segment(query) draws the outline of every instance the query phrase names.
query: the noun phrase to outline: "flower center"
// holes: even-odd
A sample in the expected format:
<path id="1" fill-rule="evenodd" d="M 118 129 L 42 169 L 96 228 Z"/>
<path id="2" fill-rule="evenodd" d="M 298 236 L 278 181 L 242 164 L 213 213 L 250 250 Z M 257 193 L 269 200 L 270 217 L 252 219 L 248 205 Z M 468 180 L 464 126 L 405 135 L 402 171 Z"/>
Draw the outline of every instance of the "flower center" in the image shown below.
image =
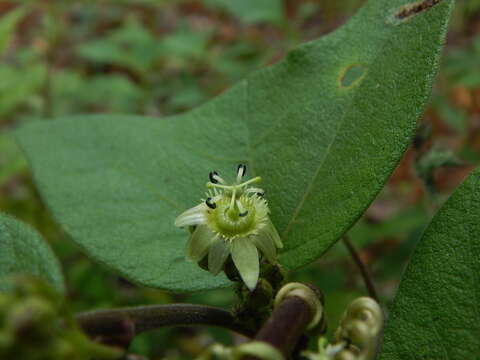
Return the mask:
<path id="1" fill-rule="evenodd" d="M 246 169 L 246 165 L 239 165 L 237 171 L 237 177 L 234 183 L 229 185 L 214 171 L 209 174 L 210 181 L 206 185 L 209 190 L 207 193 L 207 198 L 205 202 L 208 208 L 206 212 L 207 222 L 211 230 L 227 240 L 231 240 L 237 237 L 247 237 L 257 233 L 265 224 L 268 218 L 268 207 L 266 202 L 263 198 L 264 193 L 262 189 L 249 186 L 262 180 L 259 176 L 246 181 L 242 182 Z"/>
<path id="2" fill-rule="evenodd" d="M 217 232 L 227 238 L 232 238 L 238 236 L 247 236 L 255 227 L 255 216 L 256 210 L 254 205 L 250 198 L 243 196 L 239 197 L 237 200 L 241 205 L 243 212 L 239 209 L 236 202 L 233 209 L 232 208 L 230 198 L 225 196 L 216 202 L 216 208 L 209 211 L 210 224 L 211 224 L 216 228 Z"/>

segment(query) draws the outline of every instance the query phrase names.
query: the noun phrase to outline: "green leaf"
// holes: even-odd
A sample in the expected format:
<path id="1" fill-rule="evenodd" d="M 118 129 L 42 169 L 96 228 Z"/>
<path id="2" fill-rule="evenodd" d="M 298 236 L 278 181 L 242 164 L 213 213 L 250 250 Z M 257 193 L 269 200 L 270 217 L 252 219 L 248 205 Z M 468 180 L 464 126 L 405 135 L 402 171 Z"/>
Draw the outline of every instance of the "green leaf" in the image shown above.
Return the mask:
<path id="1" fill-rule="evenodd" d="M 15 29 L 17 23 L 21 19 L 25 12 L 25 7 L 18 7 L 4 15 L 0 19 L 0 54 L 3 54 L 9 45 L 10 39 Z"/>
<path id="2" fill-rule="evenodd" d="M 140 23 L 134 18 L 129 18 L 124 26 L 112 31 L 102 38 L 93 40 L 80 46 L 78 50 L 78 55 L 92 62 L 103 64 L 111 64 L 125 67 L 141 75 L 145 75 L 154 64 L 158 56 L 158 46 L 157 41 L 149 31 Z"/>
<path id="3" fill-rule="evenodd" d="M 18 131 L 19 140 L 29 159 L 39 188 L 58 221 L 78 244 L 95 259 L 134 281 L 150 286 L 177 291 L 208 289 L 227 284 L 225 279 L 216 278 L 185 261 L 186 231 L 173 227 L 174 217 L 196 204 L 204 194 L 209 171 L 216 170 L 227 176 L 233 172 L 239 162 L 247 162 L 249 175 L 262 175 L 273 219 L 285 246 L 279 260 L 290 269 L 296 268 L 318 258 L 347 231 L 370 204 L 395 167 L 409 143 L 430 91 L 453 2 L 445 0 L 412 18 L 396 22 L 394 16 L 405 0 L 376 0 L 370 2 L 345 26 L 325 37 L 303 45 L 294 50 L 280 63 L 255 73 L 212 101 L 188 113 L 165 119 L 125 116 L 95 116 L 63 118 L 55 121 L 28 125 Z M 342 78 L 354 66 L 354 73 Z"/>
<path id="4" fill-rule="evenodd" d="M 21 152 L 18 147 L 10 133 L 4 132 L 0 132 L 0 154 L 2 154 L 0 158 L 0 186 L 6 183 L 11 177 L 16 175 L 22 171 L 26 170 L 27 166 L 26 160 Z"/>
<path id="5" fill-rule="evenodd" d="M 438 212 L 425 232 L 413 255 L 401 282 L 399 289 L 393 304 L 385 331 L 385 337 L 380 358 L 385 360 L 406 359 L 434 359 L 438 360 L 469 359 L 476 359 L 480 353 L 480 314 L 479 310 L 480 292 L 480 169 L 478 169 L 462 184 Z"/>
<path id="6" fill-rule="evenodd" d="M 41 86 L 44 81 L 46 74 L 45 66 L 40 64 L 33 64 L 18 68 L 11 66 L 0 64 L 0 117 L 4 117 L 10 114 L 19 106 L 27 102 Z"/>
<path id="7" fill-rule="evenodd" d="M 224 9 L 240 19 L 243 23 L 248 24 L 267 23 L 280 24 L 284 21 L 283 0 L 244 0 L 240 1 L 224 0 L 205 0 L 205 2 L 209 7 Z"/>
<path id="8" fill-rule="evenodd" d="M 5 214 L 0 214 L 0 290 L 4 290 L 7 286 L 8 276 L 14 274 L 23 274 L 34 275 L 44 279 L 53 285 L 61 294 L 65 291 L 63 278 L 58 261 L 50 248 L 47 244 L 37 232 L 29 226 Z"/>
<path id="9" fill-rule="evenodd" d="M 213 32 L 207 31 L 200 31 L 197 29 L 193 29 L 184 25 L 178 27 L 175 32 L 163 37 L 158 43 L 158 51 L 161 56 L 169 58 L 171 63 L 174 59 L 171 58 L 186 59 L 201 59 L 207 52 L 208 41 L 209 41 Z"/>

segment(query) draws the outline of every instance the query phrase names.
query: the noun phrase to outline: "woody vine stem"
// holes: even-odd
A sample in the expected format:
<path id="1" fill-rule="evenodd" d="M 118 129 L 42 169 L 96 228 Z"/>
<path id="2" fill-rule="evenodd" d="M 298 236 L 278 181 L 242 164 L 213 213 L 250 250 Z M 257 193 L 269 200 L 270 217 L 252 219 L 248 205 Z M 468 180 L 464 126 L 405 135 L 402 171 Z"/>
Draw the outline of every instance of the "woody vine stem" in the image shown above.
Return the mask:
<path id="1" fill-rule="evenodd" d="M 216 326 L 228 329 L 249 337 L 253 335 L 249 330 L 241 326 L 230 312 L 216 307 L 190 304 L 169 304 L 165 305 L 155 305 L 113 309 L 109 309 L 85 312 L 77 315 L 76 319 L 79 325 L 89 336 L 106 344 L 120 346 L 126 348 L 135 336 L 143 332 L 156 329 L 161 327 L 195 325 Z"/>
<path id="2" fill-rule="evenodd" d="M 171 304 L 169 305 L 157 305 L 92 311 L 78 314 L 76 318 L 78 324 L 91 338 L 108 345 L 114 345 L 126 349 L 135 336 L 143 332 L 167 326 L 202 325 L 222 327 L 234 331 L 247 337 L 254 337 L 253 332 L 241 326 L 230 312 L 216 307 L 188 304 Z M 316 312 L 321 310 L 316 310 L 312 305 L 312 301 L 320 304 L 320 300 L 307 300 L 302 294 L 293 292 L 284 297 L 275 308 L 272 314 L 255 336 L 254 340 L 263 342 L 274 348 L 286 358 L 290 357 L 300 338 L 307 328 L 317 316 Z M 310 297 L 316 297 L 321 293 L 317 291 L 311 291 Z M 257 359 L 255 355 L 246 355 L 242 359 Z"/>

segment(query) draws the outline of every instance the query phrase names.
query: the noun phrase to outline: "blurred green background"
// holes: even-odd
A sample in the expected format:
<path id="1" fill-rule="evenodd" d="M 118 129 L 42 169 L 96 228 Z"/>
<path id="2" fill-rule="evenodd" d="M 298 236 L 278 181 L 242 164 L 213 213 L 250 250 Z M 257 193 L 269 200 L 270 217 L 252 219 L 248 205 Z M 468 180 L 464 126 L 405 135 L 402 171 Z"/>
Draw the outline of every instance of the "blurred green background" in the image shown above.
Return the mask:
<path id="1" fill-rule="evenodd" d="M 61 260 L 67 281 L 69 298 L 75 311 L 105 307 L 174 302 L 190 302 L 229 307 L 234 303 L 233 291 L 229 289 L 186 295 L 175 295 L 136 286 L 92 262 L 74 245 L 54 222 L 35 188 L 25 160 L 11 136 L 11 130 L 23 122 L 46 121 L 60 115 L 84 113 L 118 113 L 141 114 L 160 117 L 186 111 L 217 95 L 253 70 L 275 63 L 294 46 L 332 31 L 346 21 L 363 4 L 364 0 L 152 0 L 40 1 L 0 1 L 0 210 L 31 224 L 46 237 Z M 480 0 L 458 0 L 433 94 L 410 147 L 388 184 L 359 222 L 348 233 L 372 273 L 381 298 L 388 307 L 407 260 L 425 225 L 448 195 L 480 160 Z M 290 275 L 291 280 L 313 282 L 325 292 L 330 332 L 334 329 L 344 306 L 355 297 L 367 294 L 361 278 L 344 245 L 340 242 L 320 260 Z M 213 341 L 230 342 L 237 340 L 225 331 L 180 328 L 160 330 L 137 337 L 131 351 L 155 359 L 189 359 Z"/>

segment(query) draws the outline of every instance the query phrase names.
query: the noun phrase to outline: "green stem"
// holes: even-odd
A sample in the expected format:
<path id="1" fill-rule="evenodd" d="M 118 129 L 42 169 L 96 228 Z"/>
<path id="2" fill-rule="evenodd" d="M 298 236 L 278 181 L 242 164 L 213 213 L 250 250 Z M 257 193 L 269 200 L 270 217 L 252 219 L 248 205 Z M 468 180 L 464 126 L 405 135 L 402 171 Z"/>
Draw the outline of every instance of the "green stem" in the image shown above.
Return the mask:
<path id="1" fill-rule="evenodd" d="M 45 30 L 45 38 L 47 45 L 44 56 L 44 61 L 46 69 L 45 79 L 41 91 L 44 102 L 43 106 L 43 116 L 46 118 L 51 118 L 53 114 L 52 81 L 53 69 L 55 57 L 55 52 L 59 42 L 59 37 L 62 31 L 62 22 L 63 20 L 57 10 L 57 8 L 47 1 L 43 3 L 44 19 L 47 23 L 47 27 Z"/>

